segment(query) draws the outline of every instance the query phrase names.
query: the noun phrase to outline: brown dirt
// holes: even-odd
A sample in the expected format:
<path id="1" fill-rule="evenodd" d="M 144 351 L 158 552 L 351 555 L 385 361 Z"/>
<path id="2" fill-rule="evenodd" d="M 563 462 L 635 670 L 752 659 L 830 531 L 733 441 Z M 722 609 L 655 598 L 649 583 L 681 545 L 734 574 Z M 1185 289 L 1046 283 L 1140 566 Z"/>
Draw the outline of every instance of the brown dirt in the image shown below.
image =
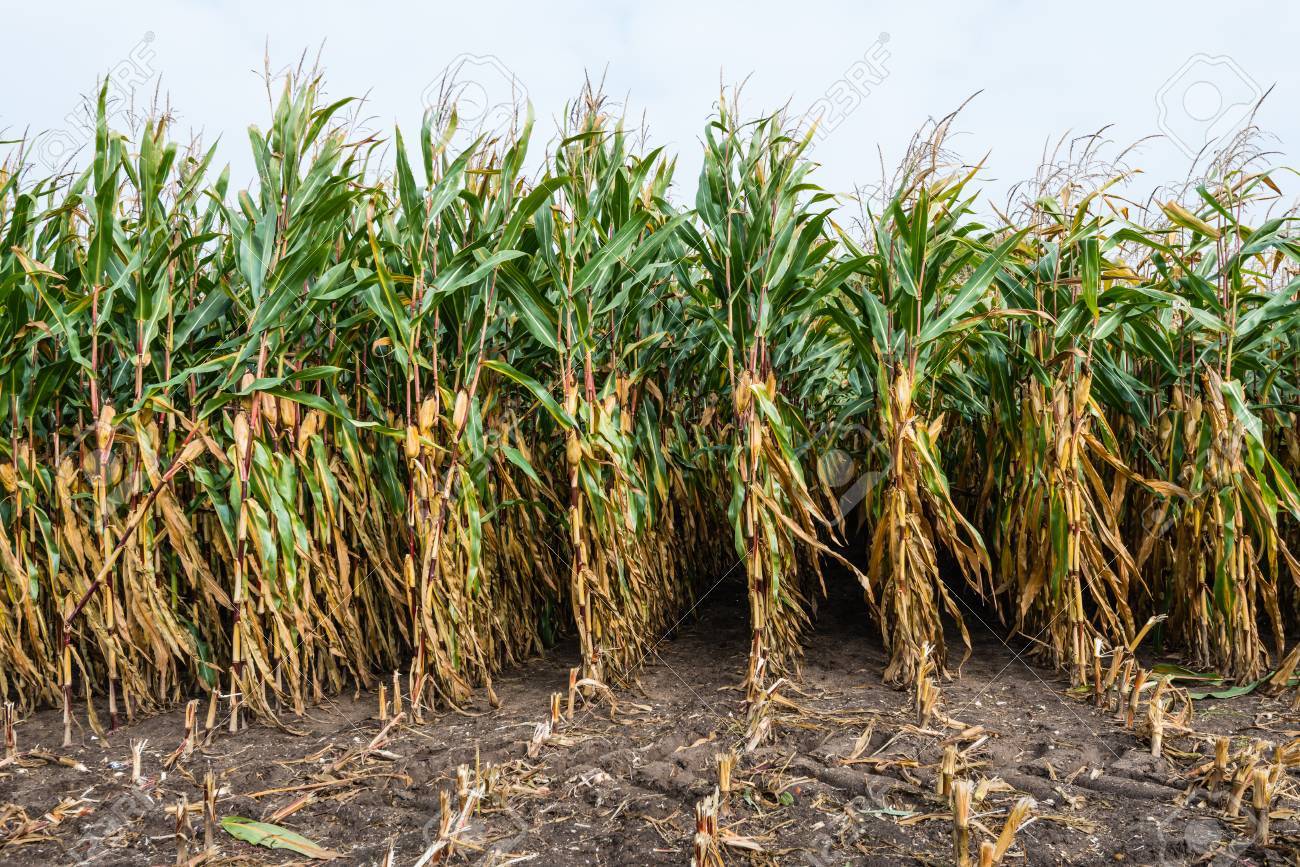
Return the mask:
<path id="1" fill-rule="evenodd" d="M 205 770 L 218 774 L 220 815 L 268 816 L 303 796 L 303 790 L 258 794 L 357 776 L 357 780 L 315 788 L 315 797 L 279 823 L 341 853 L 343 864 L 380 864 L 392 849 L 395 864 L 412 865 L 438 834 L 439 790 L 454 791 L 457 765 L 500 765 L 500 785 L 461 835 L 453 864 L 688 864 L 696 804 L 717 784 L 715 754 L 744 743 L 745 721 L 738 683 L 748 648 L 743 589 L 726 582 L 699 605 L 703 616 L 657 647 L 635 683 L 617 690 L 614 717 L 607 701 L 581 708 L 531 760 L 526 750 L 535 725 L 547 717 L 551 692 L 564 691 L 577 648 L 565 644 L 496 682 L 500 708 L 480 704 L 395 729 L 385 755 L 356 760 L 331 777 L 324 766 L 368 743 L 381 728 L 374 694 L 332 699 L 300 719 L 285 718 L 301 735 L 258 724 L 232 737 L 221 730 L 208 746 L 164 776 L 161 763 L 183 734 L 181 711 L 134 722 L 103 741 L 84 731 L 79 746 L 63 750 L 59 713 L 47 710 L 19 722 L 19 750 L 37 747 L 81 761 L 85 771 L 28 757 L 0 769 L 0 817 L 13 804 L 35 822 L 67 798 L 86 812 L 35 832 L 33 842 L 0 844 L 0 864 L 172 864 L 175 859 L 174 819 L 165 812 L 184 793 L 197 804 Z M 1233 821 L 1177 775 L 1195 758 L 1154 759 L 1141 738 L 1092 705 L 1065 695 L 1065 681 L 1017 656 L 1024 640 L 1008 645 L 969 617 L 978 645 L 959 678 L 941 686 L 944 714 L 987 731 L 958 739 L 966 777 L 1002 779 L 973 809 L 975 842 L 996 837 L 1008 807 L 1026 793 L 1037 800 L 1036 817 L 1020 834 L 1006 864 L 1298 863 L 1300 827 L 1293 813 L 1278 807 L 1269 849 L 1251 846 L 1249 808 Z M 882 685 L 883 651 L 851 589 L 822 604 L 800 682 L 782 687 L 771 739 L 740 760 L 722 828 L 762 849 L 761 854 L 727 846 L 727 864 L 952 864 L 952 832 L 945 802 L 933 794 L 936 763 L 957 729 L 916 730 L 911 695 Z M 1197 730 L 1281 743 L 1300 725 L 1284 701 L 1253 697 L 1198 703 Z M 251 846 L 217 831 L 218 856 L 206 862 L 289 863 L 296 855 Z M 130 740 L 147 737 L 142 792 L 130 785 Z M 1207 754 L 1210 745 L 1187 737 L 1170 737 L 1171 748 Z M 859 763 L 844 764 L 866 728 L 873 729 Z M 18 813 L 0 821 L 0 840 L 13 833 Z"/>

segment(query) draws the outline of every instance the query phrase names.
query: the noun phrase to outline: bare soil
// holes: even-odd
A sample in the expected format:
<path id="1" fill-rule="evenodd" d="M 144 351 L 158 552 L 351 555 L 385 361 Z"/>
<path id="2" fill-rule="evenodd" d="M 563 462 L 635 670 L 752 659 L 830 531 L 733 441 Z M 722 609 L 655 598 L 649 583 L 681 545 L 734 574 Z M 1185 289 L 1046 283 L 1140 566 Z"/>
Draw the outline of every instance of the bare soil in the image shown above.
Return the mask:
<path id="1" fill-rule="evenodd" d="M 457 766 L 497 768 L 490 796 L 460 834 L 451 864 L 688 864 L 698 803 L 718 784 L 715 756 L 746 742 L 744 703 L 738 684 L 749 648 L 743 589 L 727 582 L 703 598 L 695 614 L 651 654 L 636 683 L 615 688 L 616 707 L 602 699 L 583 704 L 530 759 L 527 748 L 537 723 L 548 718 L 551 692 L 565 692 L 578 649 L 567 643 L 497 680 L 498 708 L 483 695 L 475 705 L 393 727 L 380 753 L 356 756 L 383 728 L 375 694 L 339 697 L 285 723 L 302 734 L 258 723 L 233 736 L 223 732 L 168 772 L 161 765 L 184 733 L 181 710 L 132 723 L 103 740 L 84 730 L 77 747 L 62 749 L 60 713 L 46 710 L 18 723 L 20 759 L 0 768 L 0 864 L 173 864 L 177 856 L 172 809 L 182 794 L 198 805 L 205 771 L 214 770 L 219 786 L 218 814 L 269 818 L 340 854 L 340 863 L 411 865 L 439 836 L 440 790 L 455 794 Z M 1170 735 L 1166 757 L 1152 758 L 1145 740 L 1109 713 L 1066 693 L 1066 681 L 1024 658 L 1024 639 L 1007 643 L 968 614 L 977 647 L 958 678 L 942 684 L 942 712 L 966 726 L 916 727 L 912 695 L 883 685 L 884 650 L 851 586 L 821 604 L 800 680 L 779 687 L 769 740 L 739 760 L 722 820 L 727 864 L 952 864 L 952 825 L 946 800 L 934 795 L 936 768 L 947 742 L 961 750 L 959 775 L 984 784 L 974 808 L 973 848 L 998 834 L 1009 806 L 1026 794 L 1038 803 L 1004 864 L 1292 864 L 1300 862 L 1300 822 L 1284 802 L 1276 807 L 1269 848 L 1252 845 L 1250 809 L 1224 819 L 1220 794 L 1210 800 L 1179 773 L 1212 753 L 1206 739 Z M 1300 736 L 1289 699 L 1244 698 L 1197 702 L 1196 730 L 1279 744 Z M 253 846 L 217 830 L 211 863 L 292 863 L 302 856 Z M 130 784 L 131 740 L 145 738 L 142 788 Z M 202 849 L 202 818 L 195 810 L 192 822 Z M 80 769 L 50 760 L 61 756 L 80 762 Z"/>

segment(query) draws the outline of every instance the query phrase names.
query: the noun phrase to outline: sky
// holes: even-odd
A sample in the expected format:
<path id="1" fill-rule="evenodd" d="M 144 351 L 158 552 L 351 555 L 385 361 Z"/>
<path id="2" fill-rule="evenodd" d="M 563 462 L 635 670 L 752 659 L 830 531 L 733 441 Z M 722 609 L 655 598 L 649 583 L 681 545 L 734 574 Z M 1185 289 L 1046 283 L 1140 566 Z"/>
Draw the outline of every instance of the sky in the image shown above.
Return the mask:
<path id="1" fill-rule="evenodd" d="M 110 76 L 119 106 L 147 106 L 158 91 L 170 102 L 179 132 L 221 138 L 220 161 L 232 164 L 232 183 L 242 187 L 252 175 L 245 129 L 270 117 L 262 72 L 268 55 L 273 72 L 319 50 L 330 97 L 366 96 L 363 115 L 372 130 L 417 129 L 424 106 L 448 70 L 456 70 L 470 111 L 491 127 L 512 92 L 527 94 L 542 138 L 549 140 L 566 103 L 576 96 L 586 76 L 605 81 L 605 89 L 652 142 L 678 154 L 677 193 L 684 202 L 693 199 L 702 132 L 723 87 L 743 83 L 742 109 L 753 116 L 786 106 L 795 117 L 821 116 L 811 153 L 820 166 L 814 180 L 841 193 L 880 181 L 882 163 L 891 173 L 917 128 L 972 98 L 954 123 L 953 147 L 970 163 L 986 159 L 981 182 L 995 199 L 1035 171 L 1057 140 L 1106 130 L 1111 156 L 1146 138 L 1127 161 L 1145 172 L 1128 186 L 1133 197 L 1186 178 L 1194 153 L 1241 128 L 1259 97 L 1272 88 L 1254 116 L 1275 164 L 1300 166 L 1300 77 L 1292 55 L 1300 35 L 1300 8 L 1293 4 L 1094 2 L 1083 7 L 1053 3 L 704 2 L 397 3 L 387 1 L 289 3 L 199 0 L 31 3 L 0 0 L 9 38 L 0 59 L 5 84 L 0 103 L 0 138 L 39 134 L 33 152 L 42 163 L 59 163 L 86 143 L 79 109 L 99 78 Z"/>

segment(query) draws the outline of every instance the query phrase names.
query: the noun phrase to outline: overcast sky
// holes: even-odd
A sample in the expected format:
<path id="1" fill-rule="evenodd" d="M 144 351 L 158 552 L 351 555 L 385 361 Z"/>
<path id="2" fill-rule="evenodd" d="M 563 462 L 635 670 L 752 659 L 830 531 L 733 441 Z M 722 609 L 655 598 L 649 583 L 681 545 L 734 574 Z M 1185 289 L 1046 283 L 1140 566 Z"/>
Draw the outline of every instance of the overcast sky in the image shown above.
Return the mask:
<path id="1" fill-rule="evenodd" d="M 1257 116 L 1284 164 L 1300 164 L 1300 78 L 1293 53 L 1300 42 L 1300 11 L 1290 4 L 1096 2 L 1082 7 L 1045 2 L 953 3 L 742 2 L 440 3 L 351 2 L 273 3 L 208 0 L 26 3 L 3 0 L 6 31 L 0 130 L 45 132 L 42 158 L 49 162 L 84 140 L 70 117 L 98 78 L 110 73 L 143 104 L 160 80 L 182 129 L 223 137 L 222 161 L 233 165 L 236 183 L 245 183 L 250 172 L 245 127 L 267 119 L 266 93 L 260 74 L 267 47 L 275 68 L 321 46 L 330 96 L 368 94 L 367 114 L 376 128 L 417 128 L 426 92 L 454 64 L 488 104 L 508 98 L 511 76 L 526 92 L 547 138 L 563 105 L 577 93 L 586 72 L 598 77 L 637 121 L 645 116 L 651 139 L 680 153 L 678 188 L 684 200 L 693 196 L 701 131 L 717 99 L 720 84 L 747 80 L 743 107 L 754 113 L 788 104 L 797 113 L 825 114 L 814 152 L 822 186 L 841 192 L 879 179 L 879 147 L 891 169 L 914 130 L 931 116 L 944 114 L 982 90 L 957 121 L 959 151 L 973 161 L 988 152 L 986 186 L 996 192 L 1034 173 L 1047 141 L 1112 125 L 1108 135 L 1119 146 L 1158 133 L 1134 161 L 1147 172 L 1139 187 L 1180 180 L 1190 164 L 1188 153 L 1241 123 L 1248 105 L 1273 86 Z"/>

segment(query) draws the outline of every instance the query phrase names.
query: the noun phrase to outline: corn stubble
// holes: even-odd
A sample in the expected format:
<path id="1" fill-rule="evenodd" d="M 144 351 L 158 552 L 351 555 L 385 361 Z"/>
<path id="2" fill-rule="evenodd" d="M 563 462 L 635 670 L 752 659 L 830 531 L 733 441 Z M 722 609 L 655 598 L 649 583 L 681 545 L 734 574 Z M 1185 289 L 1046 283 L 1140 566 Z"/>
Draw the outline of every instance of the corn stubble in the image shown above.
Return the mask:
<path id="1" fill-rule="evenodd" d="M 293 710 L 350 686 L 392 681 L 393 713 L 464 703 L 502 668 L 572 632 L 583 655 L 566 702 L 624 681 L 716 580 L 745 575 L 752 640 L 746 684 L 753 703 L 799 666 L 801 637 L 824 585 L 823 566 L 856 582 L 888 648 L 887 680 L 927 684 L 950 670 L 945 623 L 971 645 L 962 612 L 978 605 L 1098 694 L 1130 676 L 1117 667 L 1147 635 L 1234 679 L 1257 679 L 1282 658 L 1299 606 L 1296 392 L 1299 246 L 1271 174 L 1228 153 L 1184 199 L 1142 212 L 1112 191 L 1117 178 L 1048 180 L 1010 216 L 979 218 L 974 168 L 953 163 L 941 146 L 950 118 L 919 139 L 893 184 L 850 225 L 812 180 L 808 135 L 791 133 L 780 114 L 747 121 L 727 94 L 707 128 L 694 208 L 673 202 L 674 159 L 644 144 L 590 87 L 573 102 L 549 151 L 529 163 L 532 118 L 521 112 L 514 131 L 462 145 L 454 105 L 436 107 L 412 140 L 350 137 L 345 102 L 328 102 L 314 73 L 287 79 L 267 130 L 250 129 L 256 181 L 235 191 L 214 150 L 178 146 L 162 116 L 127 136 L 109 128 L 104 95 L 87 167 L 42 177 L 14 147 L 0 170 L 0 693 L 20 710 L 60 703 L 70 739 L 80 703 L 92 728 L 107 725 L 207 691 L 206 727 Z M 827 480 L 821 459 L 834 450 L 848 454 L 854 478 Z M 183 746 L 198 738 L 196 704 Z"/>

